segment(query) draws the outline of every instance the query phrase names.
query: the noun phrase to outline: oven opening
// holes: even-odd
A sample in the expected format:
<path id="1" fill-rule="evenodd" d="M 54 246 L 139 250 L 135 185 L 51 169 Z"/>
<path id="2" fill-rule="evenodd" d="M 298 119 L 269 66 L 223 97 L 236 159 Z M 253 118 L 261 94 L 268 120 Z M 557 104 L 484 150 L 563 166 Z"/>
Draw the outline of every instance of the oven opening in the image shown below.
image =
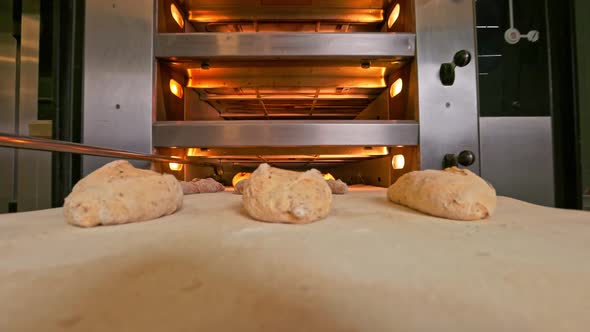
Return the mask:
<path id="1" fill-rule="evenodd" d="M 417 167 L 417 143 L 391 140 L 350 140 L 346 137 L 346 129 L 351 128 L 350 135 L 365 137 L 381 130 L 385 136 L 398 125 L 417 121 L 417 92 L 413 37 L 414 28 L 412 2 L 407 0 L 389 1 L 332 1 L 298 0 L 294 1 L 260 0 L 252 1 L 160 0 L 158 7 L 158 32 L 162 39 L 156 49 L 156 74 L 154 87 L 156 91 L 155 120 L 162 125 L 184 126 L 182 130 L 170 129 L 166 134 L 177 138 L 159 140 L 155 134 L 157 153 L 185 157 L 218 165 L 217 172 L 210 167 L 161 167 L 183 179 L 211 176 L 231 187 L 233 177 L 240 172 L 250 172 L 263 162 L 279 167 L 298 170 L 313 168 L 341 179 L 349 184 L 368 184 L 386 187 L 398 176 Z M 262 131 L 269 131 L 265 142 L 254 139 Z M 392 124 L 391 128 L 370 129 L 373 124 Z M 359 127 L 342 127 L 348 124 L 363 125 L 366 129 L 358 131 Z M 340 142 L 329 137 L 345 137 Z M 223 130 L 222 134 L 212 128 Z"/>

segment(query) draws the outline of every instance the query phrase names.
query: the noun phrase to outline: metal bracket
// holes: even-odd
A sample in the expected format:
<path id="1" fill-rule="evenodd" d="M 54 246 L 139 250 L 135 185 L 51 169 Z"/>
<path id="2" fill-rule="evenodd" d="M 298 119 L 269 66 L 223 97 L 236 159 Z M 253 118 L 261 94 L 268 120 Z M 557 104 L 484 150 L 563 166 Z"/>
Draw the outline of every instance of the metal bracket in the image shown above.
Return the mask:
<path id="1" fill-rule="evenodd" d="M 523 35 L 521 33 L 515 26 L 514 19 L 514 11 L 513 0 L 509 0 L 509 12 L 510 28 L 505 31 L 504 37 L 507 43 L 514 45 L 520 42 L 521 39 L 526 39 L 533 43 L 538 41 L 540 35 L 539 31 L 535 30 L 530 30 L 527 34 Z"/>

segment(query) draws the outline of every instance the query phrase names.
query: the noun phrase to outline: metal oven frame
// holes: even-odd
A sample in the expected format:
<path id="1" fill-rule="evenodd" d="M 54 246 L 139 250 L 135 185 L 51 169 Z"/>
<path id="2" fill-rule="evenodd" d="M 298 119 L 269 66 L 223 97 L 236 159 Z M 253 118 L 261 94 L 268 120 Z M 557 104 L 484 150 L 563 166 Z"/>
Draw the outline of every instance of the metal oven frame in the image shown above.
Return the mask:
<path id="1" fill-rule="evenodd" d="M 418 0 L 414 2 L 416 33 L 358 33 L 342 34 L 320 33 L 309 34 L 227 33 L 158 33 L 156 25 L 158 1 L 145 1 L 142 7 L 134 1 L 120 1 L 108 2 L 87 0 L 84 99 L 84 143 L 150 153 L 155 146 L 172 146 L 186 144 L 201 146 L 232 146 L 277 144 L 296 145 L 420 145 L 420 168 L 441 168 L 444 155 L 470 149 L 476 156 L 476 161 L 469 169 L 480 173 L 478 125 L 476 65 L 474 61 L 457 71 L 454 86 L 443 86 L 438 75 L 440 64 L 452 61 L 455 52 L 463 49 L 475 55 L 474 10 L 472 1 L 436 1 Z M 417 67 L 418 121 L 363 121 L 249 122 L 155 122 L 155 77 L 158 57 L 202 57 L 255 56 L 268 58 L 282 56 L 375 58 L 381 56 L 415 57 Z M 92 157 L 84 157 L 84 173 L 89 173 L 105 161 Z"/>
<path id="2" fill-rule="evenodd" d="M 551 119 L 482 119 L 481 127 L 478 108 L 477 61 L 472 61 L 466 66 L 455 70 L 455 83 L 451 86 L 442 85 L 439 73 L 442 64 L 452 62 L 457 51 L 466 50 L 475 59 L 477 55 L 476 47 L 474 2 L 469 0 L 412 1 L 416 32 L 404 33 L 297 34 L 247 33 L 158 33 L 158 0 L 145 0 L 140 7 L 136 1 L 126 0 L 108 1 L 86 0 L 83 111 L 83 143 L 154 154 L 158 149 L 179 146 L 223 147 L 276 146 L 367 146 L 376 145 L 393 146 L 404 145 L 414 147 L 418 158 L 415 167 L 422 169 L 441 169 L 445 155 L 468 151 L 474 152 L 475 162 L 467 168 L 489 180 L 498 187 L 500 193 L 516 193 L 516 197 L 547 205 L 554 205 L 553 157 L 551 149 L 532 149 L 530 154 L 520 157 L 514 153 L 506 160 L 505 154 L 515 149 L 511 139 L 519 139 L 533 143 L 536 139 L 551 144 Z M 341 57 L 374 58 L 381 56 L 410 57 L 415 65 L 412 82 L 416 101 L 415 108 L 416 120 L 402 121 L 383 120 L 327 121 L 157 121 L 158 95 L 158 58 L 204 57 L 266 57 Z M 83 160 L 83 173 L 88 174 L 109 160 L 86 155 Z M 525 169 L 517 171 L 506 181 L 506 171 L 512 164 L 528 165 L 544 160 L 540 167 L 531 172 Z"/>

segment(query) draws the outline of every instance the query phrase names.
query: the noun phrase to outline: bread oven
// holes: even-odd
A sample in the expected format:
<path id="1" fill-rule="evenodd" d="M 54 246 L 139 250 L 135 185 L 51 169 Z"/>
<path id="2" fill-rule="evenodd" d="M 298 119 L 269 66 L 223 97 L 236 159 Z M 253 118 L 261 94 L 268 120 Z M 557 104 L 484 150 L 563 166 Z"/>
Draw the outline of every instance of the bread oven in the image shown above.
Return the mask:
<path id="1" fill-rule="evenodd" d="M 293 0 L 157 0 L 139 8 L 133 1 L 88 2 L 86 25 L 85 142 L 188 159 L 195 164 L 155 163 L 154 167 L 183 179 L 212 176 L 230 187 L 235 174 L 252 171 L 263 161 L 282 168 L 301 169 L 314 168 L 350 183 L 387 187 L 404 172 L 459 163 L 479 174 L 479 148 L 476 74 L 473 6 L 473 1 L 390 0 Z M 90 172 L 105 161 L 85 156 L 85 173 Z"/>

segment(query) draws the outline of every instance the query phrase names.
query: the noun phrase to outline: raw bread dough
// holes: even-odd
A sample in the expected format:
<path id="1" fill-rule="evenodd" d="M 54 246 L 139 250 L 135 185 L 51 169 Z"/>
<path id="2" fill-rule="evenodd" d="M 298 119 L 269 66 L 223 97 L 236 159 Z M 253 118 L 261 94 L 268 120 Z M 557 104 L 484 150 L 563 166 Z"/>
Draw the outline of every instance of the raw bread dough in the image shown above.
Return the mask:
<path id="1" fill-rule="evenodd" d="M 348 188 L 347 184 L 340 180 L 333 180 L 329 179 L 331 180 L 326 180 L 326 181 L 329 186 L 331 190 L 332 194 L 344 194 L 348 192 Z M 240 181 L 235 185 L 234 189 L 234 193 L 239 194 L 243 194 L 244 188 L 248 183 L 250 179 L 245 179 Z"/>
<path id="2" fill-rule="evenodd" d="M 332 200 L 331 190 L 319 171 L 314 169 L 304 172 L 298 172 L 280 169 L 272 167 L 267 164 L 261 164 L 252 175 L 243 193 L 243 205 L 248 214 L 253 218 L 261 221 L 274 222 L 294 223 L 299 224 L 308 223 L 325 218 L 330 212 Z"/>
<path id="3" fill-rule="evenodd" d="M 387 189 L 387 196 L 391 201 L 434 216 L 452 219 L 469 221 L 483 219 L 492 215 L 496 206 L 496 192 L 493 187 L 480 177 L 468 170 L 451 167 L 442 171 L 434 170 L 415 171 L 403 175 L 392 185 Z"/>
<path id="4" fill-rule="evenodd" d="M 245 179 L 236 183 L 236 184 L 234 187 L 234 193 L 239 194 L 243 194 L 245 188 L 248 184 L 249 183 L 249 179 Z"/>
<path id="5" fill-rule="evenodd" d="M 183 194 L 181 186 L 174 176 L 167 174 L 163 175 L 149 170 L 136 169 L 128 161 L 118 160 L 105 165 L 79 181 L 65 200 L 64 209 L 64 215 L 67 222 L 74 225 L 85 227 L 120 224 L 143 221 L 157 218 L 174 213 L 181 208 L 183 200 Z"/>
<path id="6" fill-rule="evenodd" d="M 334 180 L 328 179 L 330 180 L 326 180 L 333 194 L 344 194 L 348 192 L 348 187 L 346 183 L 339 179 L 338 180 Z"/>
<path id="7" fill-rule="evenodd" d="M 211 178 L 202 179 L 196 178 L 191 181 L 181 181 L 180 183 L 182 187 L 184 195 L 202 193 L 211 193 L 220 192 L 226 190 L 224 185 Z"/>

